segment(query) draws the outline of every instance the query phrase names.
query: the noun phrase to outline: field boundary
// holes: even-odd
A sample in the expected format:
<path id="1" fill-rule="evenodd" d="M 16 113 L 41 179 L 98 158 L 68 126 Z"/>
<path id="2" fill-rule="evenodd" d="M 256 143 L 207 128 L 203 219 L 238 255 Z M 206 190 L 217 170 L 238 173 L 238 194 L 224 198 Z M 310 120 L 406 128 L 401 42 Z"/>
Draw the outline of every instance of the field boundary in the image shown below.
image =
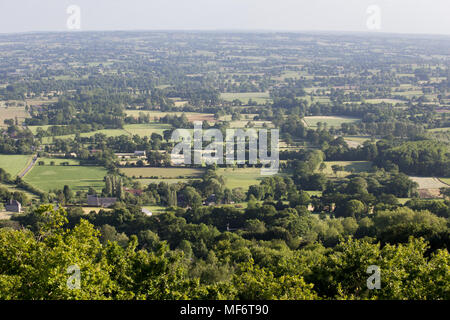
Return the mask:
<path id="1" fill-rule="evenodd" d="M 444 181 L 440 178 L 437 178 L 440 182 L 450 187 L 450 184 Z"/>
<path id="2" fill-rule="evenodd" d="M 34 155 L 27 164 L 27 165 L 17 176 L 21 178 L 22 178 L 33 168 L 36 163 L 38 158 L 37 155 Z"/>

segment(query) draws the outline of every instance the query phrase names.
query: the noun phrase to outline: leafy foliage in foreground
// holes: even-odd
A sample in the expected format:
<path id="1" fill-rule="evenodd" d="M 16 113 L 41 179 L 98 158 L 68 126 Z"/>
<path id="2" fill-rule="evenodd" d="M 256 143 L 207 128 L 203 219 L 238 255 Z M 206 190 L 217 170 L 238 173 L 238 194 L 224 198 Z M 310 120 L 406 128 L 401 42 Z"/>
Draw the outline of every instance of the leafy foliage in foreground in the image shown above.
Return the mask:
<path id="1" fill-rule="evenodd" d="M 233 274 L 228 278 L 208 284 L 188 272 L 186 250 L 170 250 L 165 242 L 158 242 L 150 249 L 138 249 L 137 237 L 132 236 L 124 247 L 113 241 L 102 242 L 99 231 L 83 218 L 74 228 L 68 228 L 68 220 L 64 209 L 54 210 L 52 206 L 41 206 L 33 213 L 39 218 L 34 232 L 27 229 L 0 228 L 0 299 L 331 299 L 450 299 L 450 257 L 446 249 L 436 250 L 432 255 L 427 254 L 428 245 L 424 240 L 411 237 L 407 243 L 381 246 L 368 240 L 355 240 L 350 238 L 331 249 L 315 244 L 282 256 L 276 263 L 260 266 L 250 257 L 244 262 L 236 264 Z M 381 290 L 368 290 L 366 284 L 368 276 L 366 270 L 369 265 L 378 265 L 381 269 Z M 72 290 L 66 285 L 70 276 L 66 269 L 72 265 L 77 265 L 81 271 L 81 288 Z M 217 244 L 230 256 L 239 254 L 227 238 L 230 233 L 224 233 L 223 240 Z M 217 258 L 209 254 L 207 260 L 213 263 Z"/>

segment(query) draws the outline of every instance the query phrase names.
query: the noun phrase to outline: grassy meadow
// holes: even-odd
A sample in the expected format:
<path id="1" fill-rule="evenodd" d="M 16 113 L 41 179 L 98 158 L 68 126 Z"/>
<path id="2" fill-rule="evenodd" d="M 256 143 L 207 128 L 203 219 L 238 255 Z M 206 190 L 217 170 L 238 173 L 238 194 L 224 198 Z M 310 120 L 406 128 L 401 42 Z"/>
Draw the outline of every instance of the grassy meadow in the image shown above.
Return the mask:
<path id="1" fill-rule="evenodd" d="M 39 189 L 46 192 L 55 189 L 61 189 L 67 184 L 73 191 L 87 191 L 91 187 L 99 191 L 104 187 L 103 177 L 107 175 L 107 171 L 103 167 L 95 166 L 81 166 L 76 160 L 56 159 L 41 159 L 47 163 L 42 166 L 36 164 L 33 168 L 24 178 L 24 180 Z M 70 166 L 61 166 L 59 163 L 69 161 Z M 55 161 L 55 165 L 51 167 L 50 162 L 51 160 Z"/>

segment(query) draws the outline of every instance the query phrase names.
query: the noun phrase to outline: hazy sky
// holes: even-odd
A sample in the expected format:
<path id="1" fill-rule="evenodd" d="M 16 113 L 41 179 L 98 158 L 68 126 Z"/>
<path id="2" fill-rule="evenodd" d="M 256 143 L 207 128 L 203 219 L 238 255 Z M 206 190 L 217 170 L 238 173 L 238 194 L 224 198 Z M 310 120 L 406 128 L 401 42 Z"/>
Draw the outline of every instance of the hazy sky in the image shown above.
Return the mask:
<path id="1" fill-rule="evenodd" d="M 298 31 L 377 31 L 368 29 L 367 21 L 371 14 L 366 11 L 371 4 L 380 7 L 379 32 L 450 34 L 450 0 L 0 0 L 0 33 L 39 31 L 61 31 L 68 30 L 66 25 L 69 15 L 66 11 L 69 5 L 77 5 L 81 10 L 81 31 L 96 30 L 164 30 L 170 29 L 185 30 L 275 30 Z"/>

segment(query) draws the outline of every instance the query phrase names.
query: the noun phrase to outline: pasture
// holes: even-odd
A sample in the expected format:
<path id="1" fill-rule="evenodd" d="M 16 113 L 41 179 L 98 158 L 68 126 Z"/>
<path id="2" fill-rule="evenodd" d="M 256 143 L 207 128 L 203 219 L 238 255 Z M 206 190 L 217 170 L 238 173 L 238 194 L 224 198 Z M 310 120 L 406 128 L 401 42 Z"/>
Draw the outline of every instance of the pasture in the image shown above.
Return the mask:
<path id="1" fill-rule="evenodd" d="M 220 177 L 220 175 L 224 177 L 226 187 L 231 190 L 235 188 L 242 188 L 246 191 L 248 190 L 249 186 L 254 185 L 259 185 L 260 181 L 266 176 L 261 175 L 261 168 L 220 168 L 217 173 Z"/>

